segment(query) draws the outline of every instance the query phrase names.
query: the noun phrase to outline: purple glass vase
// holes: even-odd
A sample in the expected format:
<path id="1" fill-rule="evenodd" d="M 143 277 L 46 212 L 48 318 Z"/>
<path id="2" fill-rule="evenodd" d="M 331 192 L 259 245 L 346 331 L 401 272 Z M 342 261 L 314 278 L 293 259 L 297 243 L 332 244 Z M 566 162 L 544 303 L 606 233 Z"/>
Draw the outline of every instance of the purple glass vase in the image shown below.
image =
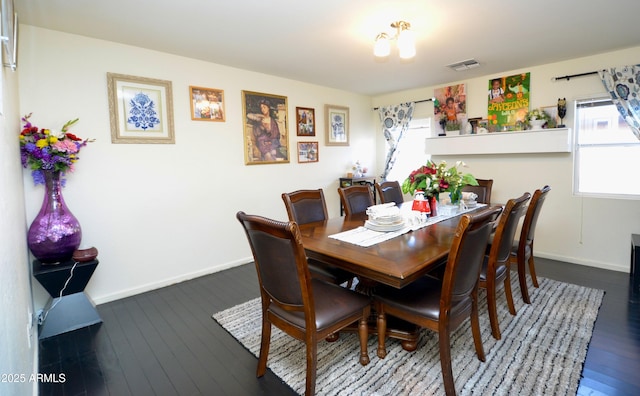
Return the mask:
<path id="1" fill-rule="evenodd" d="M 78 221 L 65 204 L 61 190 L 60 172 L 52 171 L 44 171 L 45 185 L 45 192 L 42 207 L 29 228 L 27 239 L 28 246 L 35 258 L 44 263 L 55 263 L 67 261 L 72 258 L 73 253 L 80 245 L 82 234 L 81 228 Z"/>

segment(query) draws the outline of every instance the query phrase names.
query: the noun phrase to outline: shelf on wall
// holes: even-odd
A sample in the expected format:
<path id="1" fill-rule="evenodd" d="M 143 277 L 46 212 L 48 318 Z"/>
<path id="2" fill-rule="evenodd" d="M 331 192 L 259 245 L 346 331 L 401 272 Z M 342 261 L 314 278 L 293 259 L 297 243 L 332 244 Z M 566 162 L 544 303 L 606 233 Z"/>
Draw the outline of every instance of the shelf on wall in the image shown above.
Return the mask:
<path id="1" fill-rule="evenodd" d="M 426 153 L 433 155 L 467 155 L 527 153 L 570 153 L 572 149 L 572 138 L 571 129 L 565 128 L 558 128 L 533 131 L 499 132 L 492 133 L 454 136 L 441 136 L 427 138 L 425 145 Z"/>

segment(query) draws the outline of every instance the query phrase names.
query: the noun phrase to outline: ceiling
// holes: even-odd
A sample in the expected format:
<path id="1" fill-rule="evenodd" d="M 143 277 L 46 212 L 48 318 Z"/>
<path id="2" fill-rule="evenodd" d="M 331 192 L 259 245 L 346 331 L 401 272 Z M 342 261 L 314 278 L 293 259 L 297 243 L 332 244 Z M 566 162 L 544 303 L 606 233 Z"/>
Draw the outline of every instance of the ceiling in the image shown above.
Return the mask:
<path id="1" fill-rule="evenodd" d="M 179 0 L 118 0 L 98 1 L 76 0 L 13 0 L 21 23 L 141 47 L 215 63 L 369 95 L 375 95 L 418 87 L 435 85 L 606 52 L 640 45 L 640 0 L 615 0 L 607 3 L 581 0 L 538 0 L 534 2 L 507 0 L 461 0 L 443 1 L 421 0 Z M 410 21 L 417 43 L 417 56 L 411 61 L 400 62 L 394 47 L 387 61 L 376 60 L 372 54 L 373 41 L 379 32 L 394 33 L 389 24 L 397 20 Z M 446 65 L 470 58 L 477 60 L 481 67 L 459 72 L 448 69 Z M 594 65 L 594 69 L 614 65 Z"/>

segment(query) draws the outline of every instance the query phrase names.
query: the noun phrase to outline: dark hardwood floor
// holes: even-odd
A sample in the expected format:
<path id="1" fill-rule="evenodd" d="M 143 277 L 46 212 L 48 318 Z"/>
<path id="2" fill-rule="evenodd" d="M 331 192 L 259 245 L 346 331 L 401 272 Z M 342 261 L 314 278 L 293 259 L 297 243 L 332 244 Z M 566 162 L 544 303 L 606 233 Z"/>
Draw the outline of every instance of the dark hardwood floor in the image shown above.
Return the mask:
<path id="1" fill-rule="evenodd" d="M 211 318 L 211 314 L 259 296 L 255 268 L 250 264 L 98 306 L 103 323 L 40 341 L 40 373 L 65 374 L 65 383 L 40 384 L 40 395 L 295 395 L 293 391 L 269 371 L 261 380 L 255 377 L 257 360 Z M 606 290 L 586 360 L 579 395 L 640 395 L 640 304 L 629 304 L 629 274 L 603 270 L 537 258 L 537 268 L 540 276 Z"/>

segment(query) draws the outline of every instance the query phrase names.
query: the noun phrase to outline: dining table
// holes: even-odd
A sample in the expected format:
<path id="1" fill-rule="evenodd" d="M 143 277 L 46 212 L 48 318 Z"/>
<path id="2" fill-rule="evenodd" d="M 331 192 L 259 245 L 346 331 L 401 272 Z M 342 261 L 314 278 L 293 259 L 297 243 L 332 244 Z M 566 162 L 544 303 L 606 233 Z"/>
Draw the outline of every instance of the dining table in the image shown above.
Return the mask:
<path id="1" fill-rule="evenodd" d="M 308 257 L 348 271 L 357 276 L 359 291 L 370 294 L 372 289 L 381 284 L 401 288 L 434 270 L 445 265 L 462 211 L 441 219 L 433 218 L 423 226 L 397 232 L 392 238 L 367 246 L 363 246 L 336 238 L 336 236 L 349 231 L 363 228 L 368 217 L 366 213 L 333 218 L 300 226 L 302 242 Z M 419 329 L 414 325 L 389 317 L 387 328 L 387 336 L 400 339 L 404 349 L 411 351 L 417 348 Z M 406 213 L 410 212 L 406 206 L 411 206 L 411 202 L 405 202 L 399 206 Z M 371 333 L 376 333 L 375 324 L 375 315 L 371 321 Z M 480 205 L 476 207 L 465 212 L 476 210 L 484 206 Z"/>

